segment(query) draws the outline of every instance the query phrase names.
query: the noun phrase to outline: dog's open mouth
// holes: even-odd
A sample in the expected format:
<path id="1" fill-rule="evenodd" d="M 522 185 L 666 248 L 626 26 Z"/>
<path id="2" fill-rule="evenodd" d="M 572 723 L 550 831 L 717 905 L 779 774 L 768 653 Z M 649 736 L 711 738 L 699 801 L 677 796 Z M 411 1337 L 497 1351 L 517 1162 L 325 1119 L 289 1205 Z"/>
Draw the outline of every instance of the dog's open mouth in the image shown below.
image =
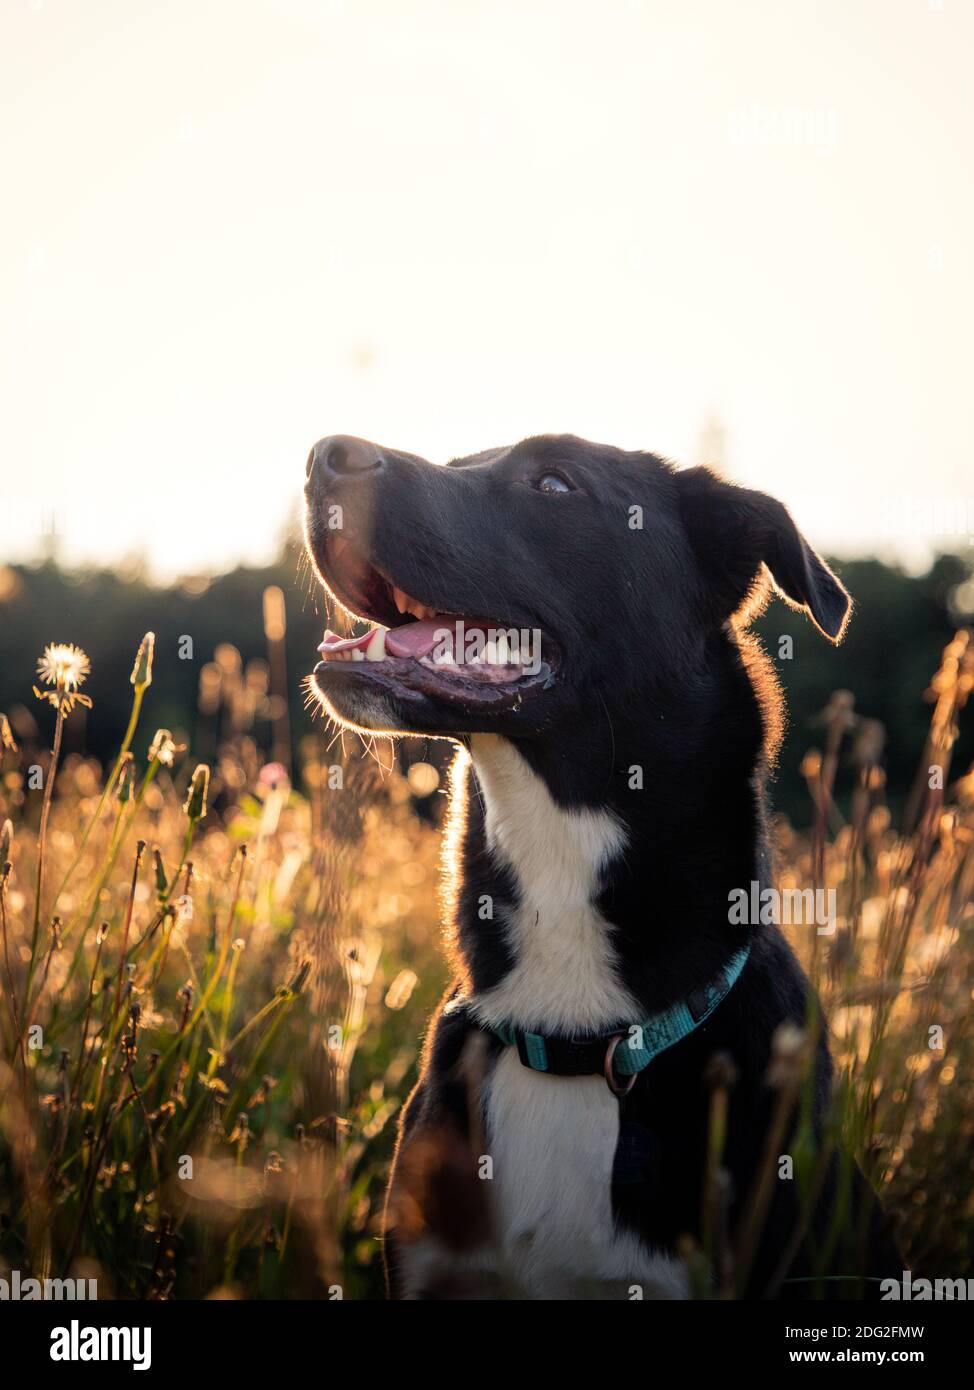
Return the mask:
<path id="1" fill-rule="evenodd" d="M 456 612 L 416 598 L 388 578 L 356 546 L 341 536 L 328 538 L 321 568 L 327 584 L 345 609 L 371 626 L 358 636 L 344 637 L 327 630 L 319 647 L 322 660 L 315 668 L 316 680 L 347 676 L 374 680 L 401 693 L 409 692 L 465 704 L 516 705 L 525 691 L 551 682 L 555 662 L 551 644 L 542 638 L 541 630 Z"/>

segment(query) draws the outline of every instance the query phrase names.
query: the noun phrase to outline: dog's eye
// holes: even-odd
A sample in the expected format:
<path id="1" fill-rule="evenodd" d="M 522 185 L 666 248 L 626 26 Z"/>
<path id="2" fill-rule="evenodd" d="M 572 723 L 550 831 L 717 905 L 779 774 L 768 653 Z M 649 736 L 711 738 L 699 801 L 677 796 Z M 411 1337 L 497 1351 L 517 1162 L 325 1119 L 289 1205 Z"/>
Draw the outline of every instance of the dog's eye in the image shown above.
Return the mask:
<path id="1" fill-rule="evenodd" d="M 546 493 L 566 493 L 574 490 L 572 484 L 559 474 L 553 473 L 547 473 L 532 484 L 538 491 Z"/>

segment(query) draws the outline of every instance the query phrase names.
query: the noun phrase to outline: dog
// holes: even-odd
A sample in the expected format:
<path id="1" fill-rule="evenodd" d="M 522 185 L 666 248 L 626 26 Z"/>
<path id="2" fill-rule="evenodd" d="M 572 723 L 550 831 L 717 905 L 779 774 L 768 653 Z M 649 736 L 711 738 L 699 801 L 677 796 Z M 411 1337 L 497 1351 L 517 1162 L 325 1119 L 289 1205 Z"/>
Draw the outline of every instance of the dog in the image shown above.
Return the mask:
<path id="1" fill-rule="evenodd" d="M 327 632 L 312 680 L 325 711 L 342 725 L 372 733 L 442 737 L 458 742 L 448 836 L 448 921 L 457 975 L 429 1029 L 418 1083 L 404 1108 L 389 1191 L 384 1246 L 393 1297 L 684 1298 L 694 1294 L 693 1268 L 711 1291 L 731 1281 L 743 1297 L 848 1296 L 857 1279 L 902 1270 L 865 1177 L 822 1146 L 832 1076 L 829 1049 L 808 982 L 777 924 L 731 924 L 728 901 L 743 888 L 771 883 L 763 778 L 779 740 L 781 700 L 770 664 L 746 628 L 772 591 L 804 612 L 827 641 L 841 640 L 852 605 L 844 586 L 773 497 L 730 484 L 705 467 L 679 469 L 663 459 L 558 434 L 438 464 L 345 435 L 316 443 L 306 466 L 306 544 L 317 575 L 340 606 L 370 629 L 351 639 Z M 824 1159 L 804 1207 L 795 1180 L 780 1179 L 778 1148 L 766 1201 L 754 1195 L 785 1083 L 774 1077 L 802 1045 L 812 1050 L 807 1120 Z M 707 1159 L 714 1094 L 730 1095 L 718 1162 Z M 786 1156 L 799 1108 L 797 1099 L 777 1140 Z M 842 1192 L 846 1215 L 837 1234 L 834 1216 Z"/>

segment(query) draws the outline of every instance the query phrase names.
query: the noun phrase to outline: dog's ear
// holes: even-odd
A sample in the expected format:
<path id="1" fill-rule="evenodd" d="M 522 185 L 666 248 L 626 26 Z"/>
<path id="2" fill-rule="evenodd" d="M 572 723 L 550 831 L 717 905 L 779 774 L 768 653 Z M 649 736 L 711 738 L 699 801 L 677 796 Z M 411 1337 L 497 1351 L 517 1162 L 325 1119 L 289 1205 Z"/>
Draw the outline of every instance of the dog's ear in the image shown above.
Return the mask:
<path id="1" fill-rule="evenodd" d="M 724 618 L 740 610 L 752 593 L 762 565 L 766 566 L 777 590 L 788 602 L 805 610 L 823 634 L 835 643 L 841 641 L 851 608 L 850 595 L 825 562 L 803 539 L 786 508 L 771 496 L 725 482 L 706 467 L 696 467 L 676 473 L 683 522 L 698 561 Z"/>

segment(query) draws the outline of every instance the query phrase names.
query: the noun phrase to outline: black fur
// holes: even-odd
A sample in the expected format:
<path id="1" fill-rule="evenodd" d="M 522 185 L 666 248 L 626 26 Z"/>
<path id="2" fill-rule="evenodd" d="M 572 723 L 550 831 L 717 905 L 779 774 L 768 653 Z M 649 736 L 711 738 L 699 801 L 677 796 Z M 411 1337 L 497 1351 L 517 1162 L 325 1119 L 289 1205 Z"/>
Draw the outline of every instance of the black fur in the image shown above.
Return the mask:
<path id="1" fill-rule="evenodd" d="M 611 811 L 626 828 L 627 850 L 607 871 L 598 904 L 611 927 L 619 974 L 648 1016 L 706 984 L 748 936 L 751 956 L 737 985 L 704 1026 L 652 1063 L 623 1101 L 612 1196 L 617 1222 L 639 1232 L 651 1246 L 672 1250 L 683 1233 L 699 1237 L 709 1089 L 705 1077 L 715 1053 L 726 1053 L 735 1068 L 725 1160 L 731 1179 L 730 1229 L 734 1232 L 758 1169 L 775 1096 L 766 1081 L 774 1032 L 784 1021 L 806 1026 L 809 984 L 778 927 L 729 925 L 728 894 L 770 877 L 762 777 L 779 738 L 780 697 L 769 663 L 742 627 L 773 586 L 835 641 L 842 636 L 851 601 L 836 577 L 799 534 L 785 508 L 768 496 L 728 485 L 706 469 L 677 470 L 658 458 L 560 436 L 537 438 L 438 468 L 421 459 L 343 438 L 321 441 L 309 461 L 307 535 L 321 577 L 358 612 L 330 568 L 323 518 L 328 505 L 341 505 L 344 529 L 383 576 L 440 611 L 481 615 L 503 626 L 538 628 L 545 634 L 546 670 L 518 704 L 464 706 L 356 666 L 317 669 L 322 699 L 336 716 L 358 724 L 362 688 L 379 689 L 394 728 L 458 738 L 489 731 L 511 739 L 559 805 Z M 476 786 L 470 785 L 452 910 L 459 993 L 489 989 L 513 963 L 502 923 L 518 891 L 509 873 L 487 853 Z M 464 1015 L 440 1012 L 430 1032 L 420 1080 L 405 1109 L 400 1144 L 442 1127 L 465 1137 L 473 1121 L 459 1060 L 473 1026 Z M 871 1191 L 854 1169 L 856 1265 L 847 1239 L 836 1247 L 831 1273 L 899 1274 L 903 1264 L 884 1235 Z M 778 1182 L 747 1293 L 801 1294 L 807 1285 L 774 1282 L 796 1221 L 794 1183 Z M 815 1068 L 814 1121 L 820 1127 L 830 1098 L 831 1063 L 823 1036 Z M 839 1169 L 834 1163 L 822 1187 L 811 1239 L 825 1240 Z M 789 1281 L 801 1280 L 811 1268 L 805 1241 L 784 1273 Z M 542 493 L 535 484 L 553 472 L 574 490 Z M 481 921 L 476 906 L 485 893 L 497 904 L 493 923 Z M 641 789 L 630 786 L 634 766 L 644 770 Z M 367 615 L 391 621 L 378 602 Z"/>

